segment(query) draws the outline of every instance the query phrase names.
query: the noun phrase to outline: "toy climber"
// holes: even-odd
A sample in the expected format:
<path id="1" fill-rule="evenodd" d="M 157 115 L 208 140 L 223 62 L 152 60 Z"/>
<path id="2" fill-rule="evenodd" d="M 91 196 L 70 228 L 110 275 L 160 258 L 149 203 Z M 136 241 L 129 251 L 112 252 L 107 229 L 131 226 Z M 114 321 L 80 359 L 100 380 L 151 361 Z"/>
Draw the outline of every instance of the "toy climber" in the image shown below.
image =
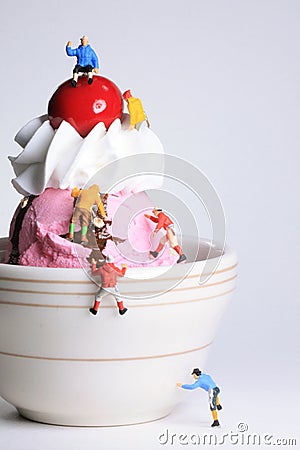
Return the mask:
<path id="1" fill-rule="evenodd" d="M 112 256 L 108 255 L 105 262 L 103 266 L 97 268 L 97 261 L 93 257 L 91 261 L 92 265 L 92 275 L 96 276 L 100 275 L 102 279 L 101 288 L 96 292 L 94 306 L 88 310 L 95 316 L 98 312 L 101 301 L 104 297 L 108 295 L 112 295 L 116 299 L 120 315 L 124 315 L 128 309 L 123 305 L 123 301 L 120 300 L 120 296 L 118 287 L 117 278 L 119 276 L 123 277 L 125 274 L 127 269 L 127 265 L 123 264 L 121 269 L 114 265 Z"/>
<path id="2" fill-rule="evenodd" d="M 187 258 L 178 244 L 174 228 L 174 224 L 172 220 L 159 208 L 154 208 L 152 212 L 153 212 L 154 216 L 148 214 L 144 214 L 145 217 L 151 220 L 157 224 L 157 225 L 154 231 L 154 234 L 158 233 L 162 228 L 166 231 L 166 235 L 162 237 L 158 246 L 155 251 L 150 251 L 150 253 L 155 259 L 168 241 L 170 245 L 178 254 L 179 256 L 177 263 L 180 263 L 186 260 Z"/>
<path id="3" fill-rule="evenodd" d="M 185 389 L 192 390 L 197 388 L 201 388 L 208 392 L 210 408 L 212 413 L 213 418 L 213 422 L 211 427 L 219 427 L 220 425 L 218 418 L 218 410 L 222 410 L 222 406 L 220 404 L 219 397 L 220 389 L 209 375 L 203 373 L 197 368 L 195 368 L 192 373 L 195 380 L 194 384 L 188 384 L 176 383 L 177 386 Z"/>
<path id="4" fill-rule="evenodd" d="M 99 185 L 94 184 L 86 189 L 80 189 L 76 187 L 72 190 L 71 194 L 74 199 L 77 199 L 75 203 L 75 208 L 71 219 L 68 238 L 72 242 L 74 238 L 74 233 L 77 222 L 80 220 L 81 226 L 81 243 L 84 244 L 88 243 L 87 235 L 88 227 L 92 219 L 92 213 L 91 211 L 94 204 L 98 207 L 99 213 L 103 219 L 106 219 L 105 209 L 100 196 L 99 189 Z"/>
<path id="5" fill-rule="evenodd" d="M 130 90 L 128 90 L 123 93 L 123 99 L 127 102 L 127 106 L 130 117 L 130 130 L 135 129 L 139 130 L 143 121 L 146 121 L 148 128 L 150 127 L 150 124 L 148 119 L 144 111 L 142 103 L 140 99 L 138 98 L 133 97 Z"/>

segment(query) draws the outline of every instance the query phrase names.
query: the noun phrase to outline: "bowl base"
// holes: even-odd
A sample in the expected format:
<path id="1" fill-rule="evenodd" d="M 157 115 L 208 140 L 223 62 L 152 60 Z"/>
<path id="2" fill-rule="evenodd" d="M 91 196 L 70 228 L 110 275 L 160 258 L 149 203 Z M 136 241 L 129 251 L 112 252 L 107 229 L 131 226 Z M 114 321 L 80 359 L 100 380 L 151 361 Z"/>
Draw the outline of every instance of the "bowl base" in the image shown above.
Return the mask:
<path id="1" fill-rule="evenodd" d="M 20 415 L 26 419 L 45 424 L 58 426 L 81 427 L 102 427 L 125 426 L 136 425 L 151 422 L 165 418 L 172 412 L 169 410 L 163 414 L 161 412 L 152 416 L 147 417 L 131 418 L 127 417 L 122 419 L 120 418 L 116 420 L 110 420 L 105 417 L 91 417 L 81 416 L 83 417 L 76 416 L 76 417 L 47 413 L 43 413 L 21 408 L 17 408 Z"/>

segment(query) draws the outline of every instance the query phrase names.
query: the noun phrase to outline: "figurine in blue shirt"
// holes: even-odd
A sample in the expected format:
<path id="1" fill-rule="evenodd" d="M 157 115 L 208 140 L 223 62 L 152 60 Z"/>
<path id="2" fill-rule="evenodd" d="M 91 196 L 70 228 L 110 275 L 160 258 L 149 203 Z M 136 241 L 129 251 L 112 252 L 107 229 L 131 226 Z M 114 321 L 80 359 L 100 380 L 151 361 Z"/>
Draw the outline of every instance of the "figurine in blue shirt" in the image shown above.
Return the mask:
<path id="1" fill-rule="evenodd" d="M 79 74 L 88 74 L 88 85 L 92 84 L 93 80 L 93 72 L 98 73 L 99 71 L 99 65 L 98 58 L 95 52 L 89 44 L 88 37 L 84 35 L 80 40 L 81 44 L 78 48 L 72 49 L 71 47 L 72 43 L 69 40 L 66 46 L 66 52 L 68 56 L 76 56 L 77 60 L 77 63 L 74 68 L 73 73 L 72 86 L 76 87 L 78 79 Z"/>
<path id="2" fill-rule="evenodd" d="M 192 373 L 195 380 L 194 384 L 187 384 L 177 383 L 177 386 L 184 389 L 193 390 L 197 388 L 201 388 L 208 392 L 209 398 L 210 408 L 212 413 L 213 419 L 212 427 L 216 427 L 220 426 L 218 419 L 218 414 L 217 410 L 221 410 L 223 408 L 220 404 L 219 398 L 218 396 L 220 392 L 219 388 L 210 376 L 201 372 L 198 368 L 195 368 Z"/>

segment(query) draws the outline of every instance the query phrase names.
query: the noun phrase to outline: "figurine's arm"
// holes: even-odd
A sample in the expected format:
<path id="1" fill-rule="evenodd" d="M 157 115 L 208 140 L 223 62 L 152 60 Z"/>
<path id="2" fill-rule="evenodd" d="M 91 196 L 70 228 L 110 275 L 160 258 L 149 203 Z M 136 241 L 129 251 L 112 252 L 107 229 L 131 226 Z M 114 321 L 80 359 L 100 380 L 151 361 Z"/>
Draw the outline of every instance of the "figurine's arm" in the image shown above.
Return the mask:
<path id="1" fill-rule="evenodd" d="M 99 72 L 99 63 L 98 58 L 94 50 L 92 50 L 92 63 L 94 72 L 97 73 Z"/>
<path id="2" fill-rule="evenodd" d="M 92 275 L 96 276 L 98 275 L 102 275 L 102 267 L 101 267 L 97 269 L 96 262 L 96 261 L 93 257 L 92 262 L 92 267 L 91 265 Z"/>
<path id="3" fill-rule="evenodd" d="M 101 199 L 100 198 L 97 204 L 97 206 L 99 210 L 102 217 L 106 218 L 106 215 L 104 206 Z"/>
<path id="4" fill-rule="evenodd" d="M 66 52 L 68 56 L 77 56 L 77 49 L 72 49 L 71 47 L 71 43 L 72 45 L 71 41 L 68 41 L 66 47 Z"/>
<path id="5" fill-rule="evenodd" d="M 145 217 L 153 221 L 153 222 L 158 223 L 159 219 L 156 217 L 146 214 L 144 214 Z"/>
<path id="6" fill-rule="evenodd" d="M 76 199 L 78 198 L 82 190 L 83 189 L 77 188 L 79 187 L 74 187 L 71 192 L 71 196 Z"/>
<path id="7" fill-rule="evenodd" d="M 185 384 L 177 383 L 177 386 L 182 388 L 185 389 L 189 390 L 193 390 L 199 387 L 198 382 L 197 384 L 197 380 L 195 383 L 191 384 Z"/>
<path id="8" fill-rule="evenodd" d="M 123 264 L 122 267 L 122 269 L 119 269 L 118 267 L 111 263 L 110 265 L 115 271 L 119 276 L 124 277 L 125 274 L 127 269 L 127 265 Z"/>

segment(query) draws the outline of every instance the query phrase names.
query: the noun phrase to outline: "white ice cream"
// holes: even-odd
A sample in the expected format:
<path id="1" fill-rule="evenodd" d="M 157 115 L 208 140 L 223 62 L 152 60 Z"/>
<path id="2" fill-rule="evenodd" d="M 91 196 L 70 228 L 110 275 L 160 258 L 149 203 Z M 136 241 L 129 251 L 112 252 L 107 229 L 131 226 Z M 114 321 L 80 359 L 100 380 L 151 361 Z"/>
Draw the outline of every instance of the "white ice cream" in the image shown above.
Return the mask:
<path id="1" fill-rule="evenodd" d="M 144 126 L 139 130 L 129 130 L 129 116 L 125 113 L 122 122 L 116 118 L 107 131 L 103 123 L 97 124 L 86 137 L 82 138 L 74 128 L 67 122 L 63 121 L 57 130 L 53 129 L 46 115 L 33 119 L 18 132 L 15 138 L 16 142 L 24 149 L 17 157 L 9 157 L 16 176 L 12 181 L 15 188 L 22 195 L 39 195 L 48 187 L 64 189 L 84 186 L 98 171 L 112 162 L 131 155 L 153 153 L 164 154 L 163 146 L 157 136 L 148 128 Z M 160 178 L 150 175 L 143 175 L 135 179 L 131 178 L 123 181 L 112 189 L 108 179 L 101 182 L 101 191 L 113 193 L 122 190 L 136 192 L 152 188 L 159 188 L 161 184 Z M 147 158 L 145 154 L 145 169 L 147 166 Z"/>

